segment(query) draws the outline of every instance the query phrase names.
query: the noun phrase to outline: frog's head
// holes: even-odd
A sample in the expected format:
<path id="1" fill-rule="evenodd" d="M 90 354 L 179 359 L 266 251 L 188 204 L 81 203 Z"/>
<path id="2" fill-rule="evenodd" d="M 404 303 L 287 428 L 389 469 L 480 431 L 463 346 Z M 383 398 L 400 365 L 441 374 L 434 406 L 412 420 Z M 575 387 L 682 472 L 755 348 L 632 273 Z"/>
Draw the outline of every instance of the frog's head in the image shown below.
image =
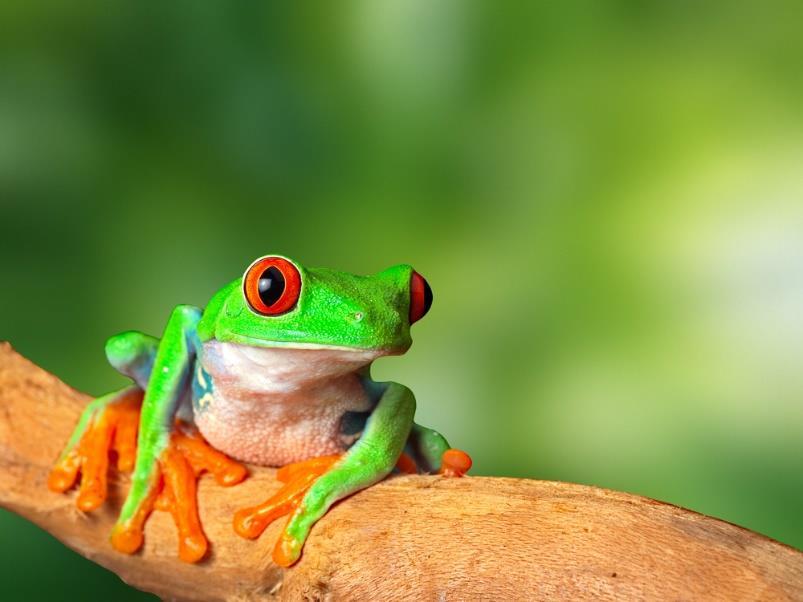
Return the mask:
<path id="1" fill-rule="evenodd" d="M 426 314 L 431 304 L 432 294 L 429 285 L 410 265 L 401 264 L 369 276 L 360 276 L 324 268 L 307 268 L 285 256 L 265 256 L 254 261 L 241 277 L 218 292 L 207 307 L 198 329 L 202 341 L 213 339 L 261 347 L 332 347 L 375 351 L 381 354 L 403 353 L 411 344 L 410 326 Z"/>

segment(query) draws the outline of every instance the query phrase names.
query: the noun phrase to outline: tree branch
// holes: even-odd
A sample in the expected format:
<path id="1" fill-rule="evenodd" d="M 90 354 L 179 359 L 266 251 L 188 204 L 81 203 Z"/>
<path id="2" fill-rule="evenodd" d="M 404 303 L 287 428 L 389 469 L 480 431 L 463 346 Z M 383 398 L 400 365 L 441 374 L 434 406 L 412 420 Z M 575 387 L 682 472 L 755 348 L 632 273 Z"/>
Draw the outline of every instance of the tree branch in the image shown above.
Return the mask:
<path id="1" fill-rule="evenodd" d="M 258 541 L 246 541 L 232 532 L 232 517 L 236 509 L 261 501 L 278 488 L 271 469 L 253 467 L 245 483 L 225 490 L 203 476 L 198 493 L 203 525 L 212 545 L 209 557 L 197 566 L 178 561 L 176 537 L 170 517 L 156 512 L 148 523 L 144 551 L 132 557 L 114 552 L 107 539 L 128 485 L 126 477 L 112 478 L 109 501 L 97 511 L 86 515 L 75 508 L 74 495 L 51 494 L 46 487 L 47 474 L 88 399 L 14 352 L 7 343 L 0 343 L 0 505 L 34 522 L 83 555 L 113 571 L 131 585 L 167 598 L 186 600 L 257 600 L 273 594 L 282 599 L 579 599 L 622 598 L 685 599 L 803 599 L 803 553 L 742 528 L 667 504 L 632 495 L 572 484 L 500 478 L 468 477 L 461 479 L 415 476 L 393 477 L 338 504 L 315 526 L 298 565 L 286 571 L 272 565 L 269 554 L 282 524 L 273 524 Z"/>

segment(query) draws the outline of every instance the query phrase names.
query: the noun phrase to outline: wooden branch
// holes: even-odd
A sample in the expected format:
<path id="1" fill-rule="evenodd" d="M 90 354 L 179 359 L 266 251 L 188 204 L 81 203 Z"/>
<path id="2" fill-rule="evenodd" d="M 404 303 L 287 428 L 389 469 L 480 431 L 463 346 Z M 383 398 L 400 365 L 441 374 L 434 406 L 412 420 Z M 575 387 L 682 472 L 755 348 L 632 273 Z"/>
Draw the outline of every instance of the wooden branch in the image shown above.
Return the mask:
<path id="1" fill-rule="evenodd" d="M 86 515 L 75 508 L 74 495 L 51 494 L 46 487 L 47 474 L 88 399 L 14 352 L 7 343 L 0 343 L 0 504 L 41 526 L 74 550 L 113 571 L 131 585 L 167 598 L 186 600 L 258 600 L 273 594 L 281 599 L 411 599 L 570 599 L 803 599 L 803 553 L 745 529 L 680 508 L 633 495 L 573 484 L 499 478 L 469 477 L 461 479 L 415 476 L 393 477 L 338 504 L 314 527 L 300 563 L 286 571 L 271 564 L 270 552 L 281 525 L 272 525 L 258 541 L 243 540 L 230 527 L 235 510 L 262 500 L 277 488 L 273 470 L 255 467 L 246 482 L 228 490 L 217 486 L 210 477 L 203 477 L 198 492 L 203 525 L 212 545 L 208 559 L 195 566 L 178 561 L 175 532 L 170 517 L 156 512 L 147 525 L 145 550 L 131 558 L 113 551 L 107 538 L 128 485 L 126 477 L 112 478 L 110 500 L 103 508 Z"/>

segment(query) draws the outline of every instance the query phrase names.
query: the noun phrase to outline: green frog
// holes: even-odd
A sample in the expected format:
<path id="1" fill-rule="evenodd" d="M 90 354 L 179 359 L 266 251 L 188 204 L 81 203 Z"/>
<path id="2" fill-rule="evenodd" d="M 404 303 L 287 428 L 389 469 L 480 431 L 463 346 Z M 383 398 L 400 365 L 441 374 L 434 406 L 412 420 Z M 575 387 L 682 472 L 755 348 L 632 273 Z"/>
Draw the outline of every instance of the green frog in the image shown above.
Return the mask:
<path id="1" fill-rule="evenodd" d="M 236 533 L 255 540 L 273 520 L 285 515 L 290 516 L 273 550 L 273 560 L 285 568 L 297 562 L 310 530 L 334 502 L 376 483 L 395 471 L 463 476 L 472 464 L 466 452 L 451 448 L 442 434 L 413 422 L 416 403 L 412 390 L 396 382 L 374 382 L 370 376 L 370 364 L 379 357 L 404 353 L 411 345 L 410 327 L 427 313 L 434 297 L 426 280 L 409 265 L 398 265 L 366 277 L 324 268 L 308 268 L 285 256 L 270 255 L 255 259 L 242 275 L 219 290 L 204 309 L 182 304 L 174 309 L 160 339 L 135 331 L 122 332 L 106 341 L 106 356 L 114 368 L 134 381 L 132 385 L 94 400 L 87 406 L 48 480 L 49 489 L 65 493 L 81 478 L 76 503 L 83 512 L 97 509 L 106 499 L 110 452 L 115 452 L 118 471 L 132 471 L 131 486 L 111 536 L 111 544 L 121 552 L 132 554 L 142 546 L 145 521 L 154 509 L 171 511 L 177 527 L 180 559 L 195 563 L 205 556 L 208 546 L 197 508 L 197 477 L 209 471 L 221 486 L 234 486 L 248 476 L 244 463 L 280 467 L 276 476 L 283 484 L 278 492 L 259 504 L 235 512 L 232 522 Z"/>

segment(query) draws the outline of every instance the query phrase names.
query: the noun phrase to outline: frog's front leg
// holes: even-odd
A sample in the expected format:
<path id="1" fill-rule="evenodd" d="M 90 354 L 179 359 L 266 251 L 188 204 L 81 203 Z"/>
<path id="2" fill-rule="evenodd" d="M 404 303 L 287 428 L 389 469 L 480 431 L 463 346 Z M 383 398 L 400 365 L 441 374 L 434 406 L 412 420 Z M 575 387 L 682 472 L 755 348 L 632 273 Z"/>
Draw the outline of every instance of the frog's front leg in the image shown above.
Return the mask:
<path id="1" fill-rule="evenodd" d="M 273 558 L 278 565 L 287 567 L 296 562 L 311 528 L 326 512 L 333 503 L 385 478 L 395 466 L 401 467 L 400 457 L 406 445 L 415 454 L 416 462 L 425 472 L 437 470 L 439 474 L 452 477 L 461 477 L 470 469 L 472 461 L 469 455 L 461 450 L 452 448 L 441 434 L 412 422 L 416 402 L 410 389 L 396 383 L 390 383 L 366 425 L 363 436 L 340 460 L 332 463 L 332 467 L 314 482 L 293 513 L 274 549 Z"/>
<path id="2" fill-rule="evenodd" d="M 114 450 L 118 455 L 117 468 L 122 471 L 135 470 L 131 489 L 112 536 L 112 543 L 118 550 L 129 553 L 136 551 L 142 543 L 142 529 L 150 511 L 154 508 L 171 511 L 179 531 L 179 556 L 192 563 L 204 556 L 207 545 L 198 517 L 196 495 L 196 478 L 202 471 L 210 471 L 221 485 L 234 485 L 246 476 L 245 468 L 207 445 L 191 425 L 174 422 L 173 416 L 187 389 L 187 375 L 195 355 L 195 329 L 201 310 L 181 305 L 173 313 L 161 341 L 138 332 L 126 332 L 108 339 L 106 350 L 109 361 L 117 370 L 133 379 L 138 384 L 93 400 L 83 413 L 75 430 L 50 475 L 48 485 L 53 491 L 66 492 L 82 474 L 77 506 L 84 511 L 92 511 L 106 500 L 109 451 Z"/>
<path id="3" fill-rule="evenodd" d="M 246 476 L 245 468 L 206 444 L 192 426 L 173 420 L 179 404 L 187 393 L 190 373 L 195 357 L 196 326 L 201 316 L 200 309 L 189 306 L 178 306 L 173 312 L 158 347 L 142 405 L 139 433 L 139 444 L 131 487 L 112 534 L 112 544 L 119 551 L 132 554 L 142 545 L 144 524 L 153 508 L 171 511 L 179 533 L 179 557 L 188 562 L 196 562 L 205 555 L 208 544 L 201 527 L 197 506 L 196 483 L 198 474 L 205 470 L 213 473 L 218 483 L 225 486 L 237 484 Z"/>
<path id="4" fill-rule="evenodd" d="M 472 465 L 472 460 L 467 453 L 459 449 L 451 448 L 445 437 L 435 430 L 414 423 L 404 451 L 411 457 L 412 468 L 417 468 L 426 473 L 432 473 L 436 472 L 445 476 L 459 477 L 468 472 Z M 405 472 L 418 472 L 415 470 L 405 470 Z"/>
<path id="5" fill-rule="evenodd" d="M 413 423 L 415 400 L 410 389 L 396 383 L 389 383 L 371 415 L 359 440 L 344 455 L 317 459 L 281 469 L 277 476 L 288 484 L 278 494 L 260 506 L 241 510 L 235 515 L 234 528 L 240 535 L 250 538 L 258 537 L 267 525 L 280 515 L 293 512 L 273 552 L 273 561 L 282 566 L 290 566 L 300 557 L 301 549 L 311 528 L 325 513 L 333 503 L 381 480 L 391 472 L 401 455 Z"/>

